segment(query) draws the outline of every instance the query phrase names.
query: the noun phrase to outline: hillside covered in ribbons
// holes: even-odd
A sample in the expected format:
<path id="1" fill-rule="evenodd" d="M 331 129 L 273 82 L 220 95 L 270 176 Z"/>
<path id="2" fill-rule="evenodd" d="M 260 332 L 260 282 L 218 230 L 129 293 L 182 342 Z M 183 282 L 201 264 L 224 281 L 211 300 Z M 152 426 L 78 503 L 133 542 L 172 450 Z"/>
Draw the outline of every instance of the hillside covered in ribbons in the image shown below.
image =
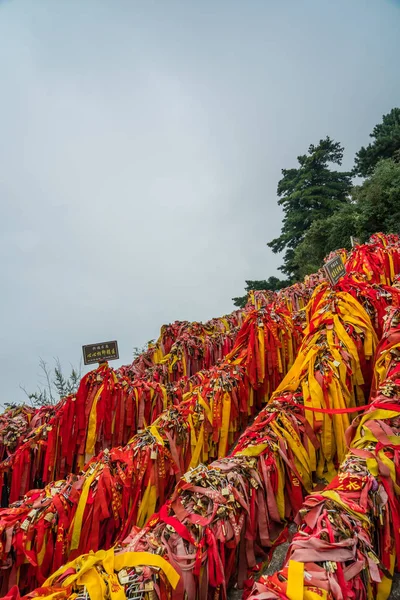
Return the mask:
<path id="1" fill-rule="evenodd" d="M 277 308 L 273 313 L 266 308 L 250 312 L 231 356 L 217 366 L 197 374 L 179 404 L 167 408 L 147 427 L 134 436 L 126 446 L 103 451 L 89 462 L 82 473 L 50 484 L 43 489 L 29 491 L 23 500 L 0 512 L 0 527 L 7 537 L 12 531 L 12 540 L 7 559 L 16 554 L 16 560 L 10 563 L 9 577 L 37 583 L 69 557 L 71 552 L 77 553 L 100 548 L 108 548 L 127 533 L 132 525 L 142 525 L 172 490 L 176 481 L 189 468 L 227 454 L 228 449 L 265 400 L 291 364 L 300 338 L 300 330 L 293 323 L 286 308 Z"/>
<path id="2" fill-rule="evenodd" d="M 236 311 L 226 317 L 212 320 L 206 324 L 178 322 L 162 328 L 159 340 L 130 365 L 114 370 L 105 363 L 83 377 L 76 395 L 72 395 L 63 399 L 54 407 L 44 407 L 35 410 L 30 407 L 16 407 L 7 411 L 0 422 L 0 481 L 2 506 L 17 500 L 32 488 L 41 488 L 49 482 L 79 471 L 93 455 L 104 449 L 127 443 L 132 436 L 154 420 L 164 409 L 180 402 L 186 387 L 191 385 L 188 374 L 192 375 L 211 366 L 232 350 L 238 329 L 245 316 L 244 311 Z"/>
<path id="3" fill-rule="evenodd" d="M 133 580 L 142 597 L 225 598 L 229 585 L 242 584 L 285 536 L 286 529 L 315 487 L 334 482 L 347 455 L 349 426 L 354 415 L 365 410 L 371 390 L 377 390 L 391 363 L 388 358 L 374 370 L 374 357 L 387 333 L 386 313 L 400 305 L 400 293 L 395 284 L 400 268 L 399 239 L 375 235 L 370 244 L 357 247 L 346 258 L 346 275 L 333 289 L 326 283 L 323 271 L 299 284 L 273 294 L 253 293 L 244 312 L 206 326 L 194 325 L 164 327 L 159 341 L 130 366 L 113 371 L 105 364 L 84 378 L 75 398 L 63 400 L 48 421 L 29 431 L 2 462 L 4 498 L 17 501 L 0 511 L 0 563 L 3 591 L 14 597 L 41 586 L 33 595 L 67 598 L 85 589 L 92 598 L 125 597 Z M 68 413 L 77 424 L 76 435 L 62 437 Z M 17 464 L 26 470 L 27 476 L 14 476 Z M 58 428 L 52 443 L 53 422 Z M 74 408 L 81 392 L 80 409 Z"/>
<path id="4" fill-rule="evenodd" d="M 282 570 L 270 577 L 261 578 L 253 588 L 248 600 L 299 598 L 313 599 L 322 598 L 384 599 L 389 596 L 393 574 L 400 566 L 400 537 L 399 533 L 400 495 L 399 451 L 400 453 L 400 310 L 392 307 L 387 316 L 385 331 L 376 355 L 374 389 L 368 409 L 354 420 L 346 435 L 349 448 L 334 479 L 324 490 L 312 494 L 305 499 L 296 519 L 299 529 L 292 542 Z"/>

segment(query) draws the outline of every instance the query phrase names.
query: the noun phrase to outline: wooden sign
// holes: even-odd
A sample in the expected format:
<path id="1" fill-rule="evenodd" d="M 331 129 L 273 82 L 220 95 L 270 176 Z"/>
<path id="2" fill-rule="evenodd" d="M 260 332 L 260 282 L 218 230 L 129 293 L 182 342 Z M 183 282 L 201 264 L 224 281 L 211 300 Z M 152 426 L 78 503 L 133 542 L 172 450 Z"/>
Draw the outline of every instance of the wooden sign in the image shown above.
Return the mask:
<path id="1" fill-rule="evenodd" d="M 331 284 L 331 285 L 335 285 L 346 273 L 345 267 L 342 258 L 339 256 L 337 256 L 325 263 L 324 268 L 327 276 Z"/>
<path id="2" fill-rule="evenodd" d="M 83 355 L 84 359 L 84 364 L 87 365 L 95 363 L 101 363 L 110 360 L 114 360 L 119 358 L 118 344 L 117 341 L 108 341 L 110 342 L 105 342 L 87 345 L 82 346 Z"/>

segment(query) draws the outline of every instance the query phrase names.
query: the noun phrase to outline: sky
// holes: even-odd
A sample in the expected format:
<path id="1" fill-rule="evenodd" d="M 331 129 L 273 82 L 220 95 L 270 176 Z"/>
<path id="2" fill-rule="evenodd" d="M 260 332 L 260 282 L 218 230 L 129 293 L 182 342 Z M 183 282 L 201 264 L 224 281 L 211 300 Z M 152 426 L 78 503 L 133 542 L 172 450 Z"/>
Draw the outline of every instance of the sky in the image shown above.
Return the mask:
<path id="1" fill-rule="evenodd" d="M 327 135 L 345 145 L 344 169 L 352 167 L 354 156 L 384 114 L 400 104 L 400 79 L 398 75 L 400 3 L 395 0 L 214 0 L 0 0 L 0 213 L 1 328 L 0 335 L 1 402 L 22 402 L 25 397 L 20 385 L 33 392 L 40 381 L 39 357 L 52 364 L 57 356 L 66 370 L 80 362 L 82 344 L 118 339 L 121 359 L 112 366 L 131 362 L 133 348 L 157 337 L 162 324 L 178 320 L 206 320 L 232 311 L 232 297 L 243 294 L 244 281 L 277 275 L 281 260 L 265 244 L 280 233 L 281 215 L 275 192 L 282 168 L 296 167 L 296 157 Z"/>

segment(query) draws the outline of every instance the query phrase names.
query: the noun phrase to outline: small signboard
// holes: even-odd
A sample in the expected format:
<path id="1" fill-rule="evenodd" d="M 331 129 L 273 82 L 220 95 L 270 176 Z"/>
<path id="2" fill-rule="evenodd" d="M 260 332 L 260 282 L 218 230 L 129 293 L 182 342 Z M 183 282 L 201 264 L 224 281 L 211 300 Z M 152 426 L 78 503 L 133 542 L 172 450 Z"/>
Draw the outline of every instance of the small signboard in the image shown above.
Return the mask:
<path id="1" fill-rule="evenodd" d="M 351 236 L 351 244 L 353 248 L 356 246 L 360 245 L 360 241 L 359 238 L 358 238 Z"/>
<path id="2" fill-rule="evenodd" d="M 335 285 L 346 273 L 345 267 L 341 256 L 337 256 L 327 262 L 324 266 L 326 274 L 331 284 L 331 285 Z"/>
<path id="3" fill-rule="evenodd" d="M 118 345 L 117 341 L 108 341 L 110 342 L 105 342 L 87 345 L 82 346 L 84 360 L 84 364 L 87 365 L 95 363 L 101 363 L 110 360 L 118 359 L 119 357 Z"/>

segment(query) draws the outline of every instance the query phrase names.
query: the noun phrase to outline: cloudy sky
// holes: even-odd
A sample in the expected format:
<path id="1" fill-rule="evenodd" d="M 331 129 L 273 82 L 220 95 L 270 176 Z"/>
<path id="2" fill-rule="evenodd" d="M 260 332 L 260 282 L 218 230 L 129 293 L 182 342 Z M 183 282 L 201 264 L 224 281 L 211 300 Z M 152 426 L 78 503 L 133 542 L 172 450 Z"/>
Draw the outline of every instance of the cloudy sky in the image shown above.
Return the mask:
<path id="1" fill-rule="evenodd" d="M 276 204 L 276 187 L 282 168 L 295 166 L 297 155 L 328 134 L 346 147 L 345 167 L 351 167 L 354 155 L 383 114 L 400 104 L 400 80 L 398 75 L 400 3 L 391 0 L 111 0 L 5 0 L 0 3 L 0 155 L 1 383 L 0 402 L 23 401 L 20 383 L 32 391 L 38 382 L 40 356 L 49 362 L 57 355 L 65 366 L 79 363 L 82 344 L 118 338 L 122 363 L 130 362 L 133 348 L 157 336 L 161 324 L 177 319 L 203 320 L 232 311 L 231 297 L 242 293 L 245 279 L 260 279 L 275 273 L 280 260 L 264 244 L 280 231 L 281 214 Z"/>

